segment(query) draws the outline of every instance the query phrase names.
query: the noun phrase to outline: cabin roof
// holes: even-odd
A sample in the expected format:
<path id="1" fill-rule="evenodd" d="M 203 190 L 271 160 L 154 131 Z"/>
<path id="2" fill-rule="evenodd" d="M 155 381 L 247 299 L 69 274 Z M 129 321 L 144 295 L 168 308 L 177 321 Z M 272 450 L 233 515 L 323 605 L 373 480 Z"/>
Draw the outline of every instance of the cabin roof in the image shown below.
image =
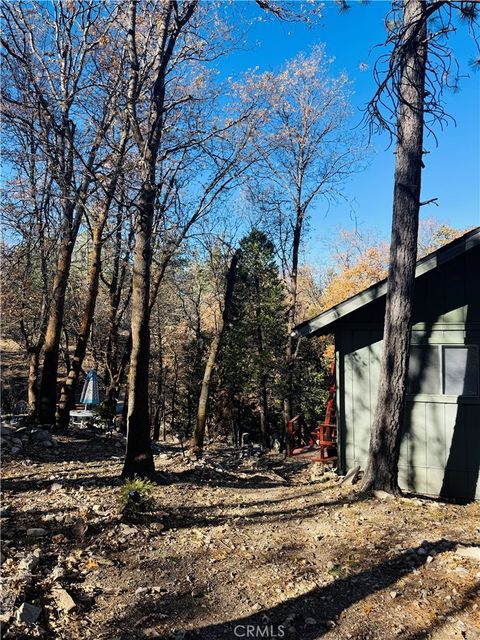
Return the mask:
<path id="1" fill-rule="evenodd" d="M 359 293 L 336 305 L 316 316 L 296 326 L 292 332 L 295 337 L 309 337 L 334 333 L 335 329 L 334 325 L 339 320 L 345 318 L 362 307 L 386 295 L 387 287 L 387 280 L 386 278 Z M 418 278 L 423 275 L 434 270 L 442 265 L 480 245 L 480 227 L 477 227 L 417 261 L 415 277 Z"/>

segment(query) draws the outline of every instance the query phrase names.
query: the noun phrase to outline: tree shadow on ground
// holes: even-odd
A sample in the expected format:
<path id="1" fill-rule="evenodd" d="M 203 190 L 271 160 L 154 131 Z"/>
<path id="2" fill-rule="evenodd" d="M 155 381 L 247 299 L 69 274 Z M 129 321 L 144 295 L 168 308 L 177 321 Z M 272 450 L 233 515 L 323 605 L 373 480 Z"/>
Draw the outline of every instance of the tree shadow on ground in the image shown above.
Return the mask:
<path id="1" fill-rule="evenodd" d="M 269 525 L 282 522 L 296 522 L 316 516 L 325 507 L 324 515 L 339 506 L 353 503 L 352 497 L 321 503 L 315 503 L 299 508 L 284 508 L 281 501 L 276 501 L 279 507 L 274 513 L 266 511 L 267 506 L 264 501 L 248 503 L 242 507 L 240 513 L 231 511 L 239 506 L 235 504 L 163 507 L 158 500 L 158 508 L 136 513 L 134 517 L 122 516 L 118 505 L 112 510 L 112 503 L 104 504 L 99 512 L 95 512 L 90 509 L 91 503 L 82 499 L 87 496 L 84 491 L 74 495 L 77 505 L 65 505 L 62 509 L 47 503 L 44 510 L 36 507 L 19 511 L 12 507 L 5 522 L 5 533 L 9 532 L 9 538 L 15 530 L 22 540 L 19 544 L 27 547 L 37 544 L 37 540 L 26 537 L 24 533 L 30 526 L 40 526 L 48 531 L 47 537 L 42 539 L 42 544 L 47 547 L 51 545 L 52 536 L 62 533 L 65 537 L 61 544 L 68 547 L 79 543 L 74 534 L 74 523 L 81 517 L 87 523 L 87 531 L 82 537 L 81 546 L 87 546 L 100 541 L 109 552 L 124 551 L 131 546 L 132 540 L 129 536 L 119 545 L 117 538 L 123 537 L 119 528 L 123 524 L 138 526 L 135 540 L 141 545 L 149 540 L 153 543 L 155 538 L 170 531 L 209 529 L 213 527 L 236 524 L 242 527 L 259 525 Z M 108 477 L 101 479 L 108 486 L 121 483 L 120 479 Z M 45 516 L 55 514 L 71 516 L 70 521 L 52 519 Z M 258 505 L 258 510 L 251 512 L 249 508 L 254 508 Z M 85 478 L 74 482 L 85 482 Z M 118 532 L 112 538 L 112 532 Z M 52 484 L 51 479 L 45 483 Z M 95 486 L 99 485 L 98 478 Z M 161 525 L 160 530 L 155 527 Z"/>
<path id="2" fill-rule="evenodd" d="M 58 477 L 55 479 L 45 479 L 31 478 L 27 479 L 20 477 L 5 478 L 2 482 L 2 492 L 21 493 L 31 491 L 39 491 L 48 489 L 55 483 L 59 483 L 66 489 L 80 489 L 80 487 L 110 487 L 122 485 L 123 480 L 117 475 L 102 476 L 91 475 L 87 476 L 81 476 L 76 478 Z"/>
<path id="3" fill-rule="evenodd" d="M 425 502 L 431 503 L 442 504 L 450 504 L 465 505 L 470 504 L 472 500 L 465 498 L 447 497 L 430 495 L 419 493 L 415 493 L 406 491 L 402 491 L 402 497 L 413 500 L 421 500 Z"/>
<path id="4" fill-rule="evenodd" d="M 259 523 L 263 524 L 297 520 L 305 520 L 317 516 L 322 509 L 333 509 L 348 504 L 352 504 L 356 501 L 355 497 L 348 496 L 344 498 L 327 502 L 317 503 L 289 509 L 280 508 L 279 510 L 271 512 L 258 511 L 246 513 L 247 510 L 253 507 L 255 503 L 244 505 L 242 513 L 232 513 L 228 510 L 238 505 L 212 506 L 208 507 L 200 506 L 177 507 L 169 513 L 168 522 L 168 528 L 175 530 L 192 527 L 196 528 L 221 526 L 230 523 L 236 518 L 240 518 L 243 523 Z"/>
<path id="5" fill-rule="evenodd" d="M 182 484 L 188 484 L 200 486 L 246 489 L 253 488 L 278 488 L 283 487 L 287 484 L 283 478 L 275 479 L 268 475 L 269 470 L 260 470 L 246 471 L 241 479 L 235 471 L 220 473 L 208 468 L 193 467 L 179 471 L 169 471 L 168 468 L 157 471 L 153 480 L 157 484 L 161 485 Z M 42 458 L 41 462 L 47 464 L 59 464 L 58 469 L 51 469 L 54 473 L 67 476 L 73 470 L 62 465 L 69 462 L 87 462 L 92 463 L 105 461 L 117 465 L 122 462 L 123 457 L 118 455 L 118 450 L 105 451 L 104 458 L 91 456 L 88 451 L 66 451 L 64 456 L 60 454 Z M 19 476 L 13 476 L 4 479 L 2 489 L 17 492 L 48 488 L 54 481 L 46 479 L 28 478 L 23 474 Z M 67 487 L 77 487 L 87 484 L 102 486 L 114 485 L 122 482 L 119 469 L 118 476 L 103 476 L 83 475 L 76 478 L 61 477 L 57 480 Z"/>
<path id="6" fill-rule="evenodd" d="M 30 464 L 58 464 L 70 462 L 84 462 L 107 461 L 114 456 L 117 457 L 123 454 L 123 450 L 116 446 L 115 441 L 105 436 L 84 436 L 71 438 L 67 441 L 57 439 L 57 443 L 54 447 L 48 448 L 41 444 L 27 444 L 23 446 L 20 456 L 12 457 L 4 454 L 2 457 L 3 464 L 17 464 L 22 460 Z"/>
<path id="7" fill-rule="evenodd" d="M 152 602 L 141 602 L 132 607 L 123 618 L 110 624 L 111 634 L 121 638 L 144 637 L 140 628 L 137 636 L 133 628 L 141 626 L 142 619 L 148 614 L 150 628 L 156 626 L 158 633 L 149 637 L 165 640 L 172 638 L 171 626 L 167 631 L 162 620 L 167 619 L 183 622 L 183 628 L 192 627 L 183 638 L 200 638 L 204 640 L 231 640 L 237 637 L 247 637 L 247 629 L 255 629 L 258 634 L 249 637 L 280 637 L 280 626 L 286 634 L 286 625 L 290 624 L 297 629 L 295 637 L 305 640 L 313 640 L 322 636 L 334 626 L 341 613 L 356 603 L 394 584 L 401 578 L 417 569 L 425 563 L 427 556 L 412 556 L 411 552 L 406 551 L 373 567 L 347 577 L 340 578 L 325 586 L 313 589 L 299 596 L 285 600 L 276 606 L 260 610 L 254 614 L 204 626 L 197 625 L 196 619 L 204 613 L 198 609 L 190 594 L 177 594 L 163 598 L 158 604 L 158 610 Z M 452 550 L 459 542 L 446 540 L 439 540 L 429 545 L 430 553 L 439 553 Z M 312 616 L 315 611 L 316 625 L 305 624 L 307 619 Z M 267 625 L 270 631 L 263 631 Z"/>

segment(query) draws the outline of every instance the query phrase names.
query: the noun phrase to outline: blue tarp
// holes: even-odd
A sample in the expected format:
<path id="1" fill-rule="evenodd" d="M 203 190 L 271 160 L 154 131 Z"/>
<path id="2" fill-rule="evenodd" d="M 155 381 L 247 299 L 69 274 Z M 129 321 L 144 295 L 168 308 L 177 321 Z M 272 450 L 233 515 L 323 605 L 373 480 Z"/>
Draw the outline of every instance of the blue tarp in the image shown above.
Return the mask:
<path id="1" fill-rule="evenodd" d="M 96 371 L 92 368 L 88 373 L 85 380 L 80 399 L 80 403 L 91 406 L 100 404 L 100 400 L 98 384 L 98 377 Z"/>

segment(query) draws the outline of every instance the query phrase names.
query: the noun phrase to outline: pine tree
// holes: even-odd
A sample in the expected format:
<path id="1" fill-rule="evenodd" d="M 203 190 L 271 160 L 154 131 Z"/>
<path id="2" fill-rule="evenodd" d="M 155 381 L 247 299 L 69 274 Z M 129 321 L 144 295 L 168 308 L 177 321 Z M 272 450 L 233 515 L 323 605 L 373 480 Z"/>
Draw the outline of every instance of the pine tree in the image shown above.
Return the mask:
<path id="1" fill-rule="evenodd" d="M 284 304 L 285 292 L 280 280 L 275 258 L 274 246 L 263 232 L 253 229 L 241 242 L 236 284 L 234 289 L 231 321 L 226 335 L 221 372 L 222 383 L 226 388 L 224 395 L 236 404 L 237 414 L 252 415 L 256 424 L 250 426 L 254 428 L 258 426 L 263 444 L 270 447 L 277 414 L 281 411 L 280 399 L 282 395 L 279 388 L 283 377 L 277 373 L 282 370 L 283 350 L 286 329 Z M 278 405 L 275 412 L 275 400 Z M 242 420 L 242 429 L 246 426 Z"/>

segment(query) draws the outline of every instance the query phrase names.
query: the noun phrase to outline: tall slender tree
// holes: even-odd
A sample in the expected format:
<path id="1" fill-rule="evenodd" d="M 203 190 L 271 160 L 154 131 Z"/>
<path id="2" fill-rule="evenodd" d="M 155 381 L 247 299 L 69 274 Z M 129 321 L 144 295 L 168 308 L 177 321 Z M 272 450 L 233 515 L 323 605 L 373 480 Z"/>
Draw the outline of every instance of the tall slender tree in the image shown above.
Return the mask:
<path id="1" fill-rule="evenodd" d="M 127 449 L 123 475 L 153 475 L 153 460 L 150 452 L 148 403 L 149 320 L 153 305 L 166 268 L 191 229 L 208 211 L 219 194 L 244 172 L 249 163 L 243 152 L 251 134 L 248 126 L 243 127 L 244 135 L 235 139 L 231 132 L 240 121 L 248 124 L 247 113 L 217 126 L 211 126 L 222 118 L 211 117 L 207 127 L 201 117 L 178 123 L 172 116 L 182 107 L 206 99 L 199 91 L 204 71 L 191 64 L 216 58 L 229 48 L 230 29 L 221 29 L 222 20 L 212 20 L 221 3 L 200 7 L 197 0 L 164 0 L 154 3 L 152 13 L 148 5 L 131 0 L 128 6 L 128 20 L 129 82 L 127 107 L 132 133 L 140 160 L 136 194 L 132 207 L 135 218 L 135 239 L 132 294 L 131 349 L 130 357 Z M 192 155 L 183 152 L 193 148 L 204 156 L 203 167 L 201 161 L 195 178 L 208 176 L 195 205 L 176 208 L 181 200 L 178 185 L 182 182 L 181 171 L 192 164 Z M 162 233 L 169 213 L 168 206 L 184 214 L 180 224 L 173 224 L 169 233 Z M 154 236 L 159 231 L 160 258 L 152 269 L 152 255 L 155 247 Z M 190 65 L 197 73 L 189 86 L 184 80 Z M 207 169 L 207 157 L 211 165 Z"/>
<path id="2" fill-rule="evenodd" d="M 150 341 L 149 323 L 150 309 L 150 288 L 152 253 L 152 238 L 157 190 L 156 174 L 158 154 L 164 131 L 163 127 L 166 111 L 166 86 L 167 74 L 179 35 L 192 17 L 197 7 L 197 0 L 185 1 L 181 5 L 173 0 L 164 0 L 153 13 L 153 29 L 156 43 L 152 51 L 147 45 L 149 36 L 141 32 L 137 14 L 138 0 L 130 0 L 128 7 L 128 22 L 129 82 L 127 102 L 127 111 L 140 160 L 138 196 L 133 204 L 135 219 L 135 237 L 132 291 L 131 339 L 132 343 L 128 385 L 129 389 L 127 423 L 127 449 L 122 475 L 126 477 L 137 475 L 146 477 L 154 475 L 154 467 L 150 444 L 150 429 L 148 395 L 148 384 Z M 147 117 L 139 115 L 145 109 Z M 144 108 L 140 109 L 141 101 Z"/>
<path id="3" fill-rule="evenodd" d="M 197 409 L 197 417 L 193 435 L 192 446 L 192 450 L 198 453 L 202 452 L 204 444 L 205 432 L 207 417 L 207 407 L 210 394 L 210 385 L 215 365 L 219 354 L 231 313 L 233 293 L 236 277 L 238 258 L 238 251 L 235 251 L 231 256 L 224 280 L 225 285 L 223 298 L 221 302 L 221 310 L 216 325 L 214 334 L 210 346 L 203 376 Z"/>
<path id="4" fill-rule="evenodd" d="M 69 421 L 69 414 L 75 403 L 75 394 L 80 373 L 86 353 L 88 341 L 93 322 L 99 286 L 101 269 L 102 251 L 104 240 L 104 231 L 106 226 L 111 205 L 116 193 L 118 181 L 121 174 L 128 137 L 129 128 L 126 122 L 118 144 L 118 147 L 112 155 L 110 174 L 105 179 L 102 191 L 102 201 L 95 203 L 99 210 L 92 213 L 90 225 L 92 241 L 87 279 L 87 294 L 80 323 L 80 327 L 70 368 L 61 388 L 56 414 L 56 427 L 60 429 L 67 428 Z"/>
<path id="5" fill-rule="evenodd" d="M 422 170 L 424 149 L 424 128 L 427 115 L 430 121 L 443 120 L 445 116 L 441 99 L 445 85 L 458 83 L 451 69 L 451 52 L 447 46 L 448 35 L 454 28 L 452 24 L 453 12 L 457 11 L 467 21 L 474 36 L 479 14 L 478 2 L 404 0 L 393 3 L 392 12 L 386 23 L 390 33 L 387 42 L 393 48 L 386 58 L 387 67 L 383 74 L 377 64 L 376 77 L 379 82 L 378 90 L 369 105 L 368 113 L 381 129 L 386 129 L 396 136 L 396 151 L 392 230 L 384 328 L 383 348 L 377 405 L 373 421 L 368 462 L 363 482 L 363 490 L 381 489 L 395 494 L 399 492 L 398 479 L 398 464 L 405 405 L 417 251 Z"/>
<path id="6" fill-rule="evenodd" d="M 274 235 L 280 256 L 288 294 L 287 322 L 288 328 L 285 348 L 286 376 L 284 407 L 285 425 L 292 416 L 292 389 L 298 341 L 291 335 L 297 319 L 298 273 L 301 245 L 308 216 L 313 206 L 323 200 L 326 205 L 341 196 L 345 182 L 357 166 L 362 153 L 358 138 L 350 133 L 346 126 L 350 111 L 349 100 L 349 83 L 346 76 L 332 77 L 330 70 L 331 63 L 323 46 L 318 46 L 307 56 L 302 54 L 287 64 L 284 70 L 278 74 L 265 74 L 259 80 L 268 108 L 268 117 L 258 142 L 264 171 L 256 174 L 253 191 L 254 203 L 263 210 L 270 232 Z"/>

